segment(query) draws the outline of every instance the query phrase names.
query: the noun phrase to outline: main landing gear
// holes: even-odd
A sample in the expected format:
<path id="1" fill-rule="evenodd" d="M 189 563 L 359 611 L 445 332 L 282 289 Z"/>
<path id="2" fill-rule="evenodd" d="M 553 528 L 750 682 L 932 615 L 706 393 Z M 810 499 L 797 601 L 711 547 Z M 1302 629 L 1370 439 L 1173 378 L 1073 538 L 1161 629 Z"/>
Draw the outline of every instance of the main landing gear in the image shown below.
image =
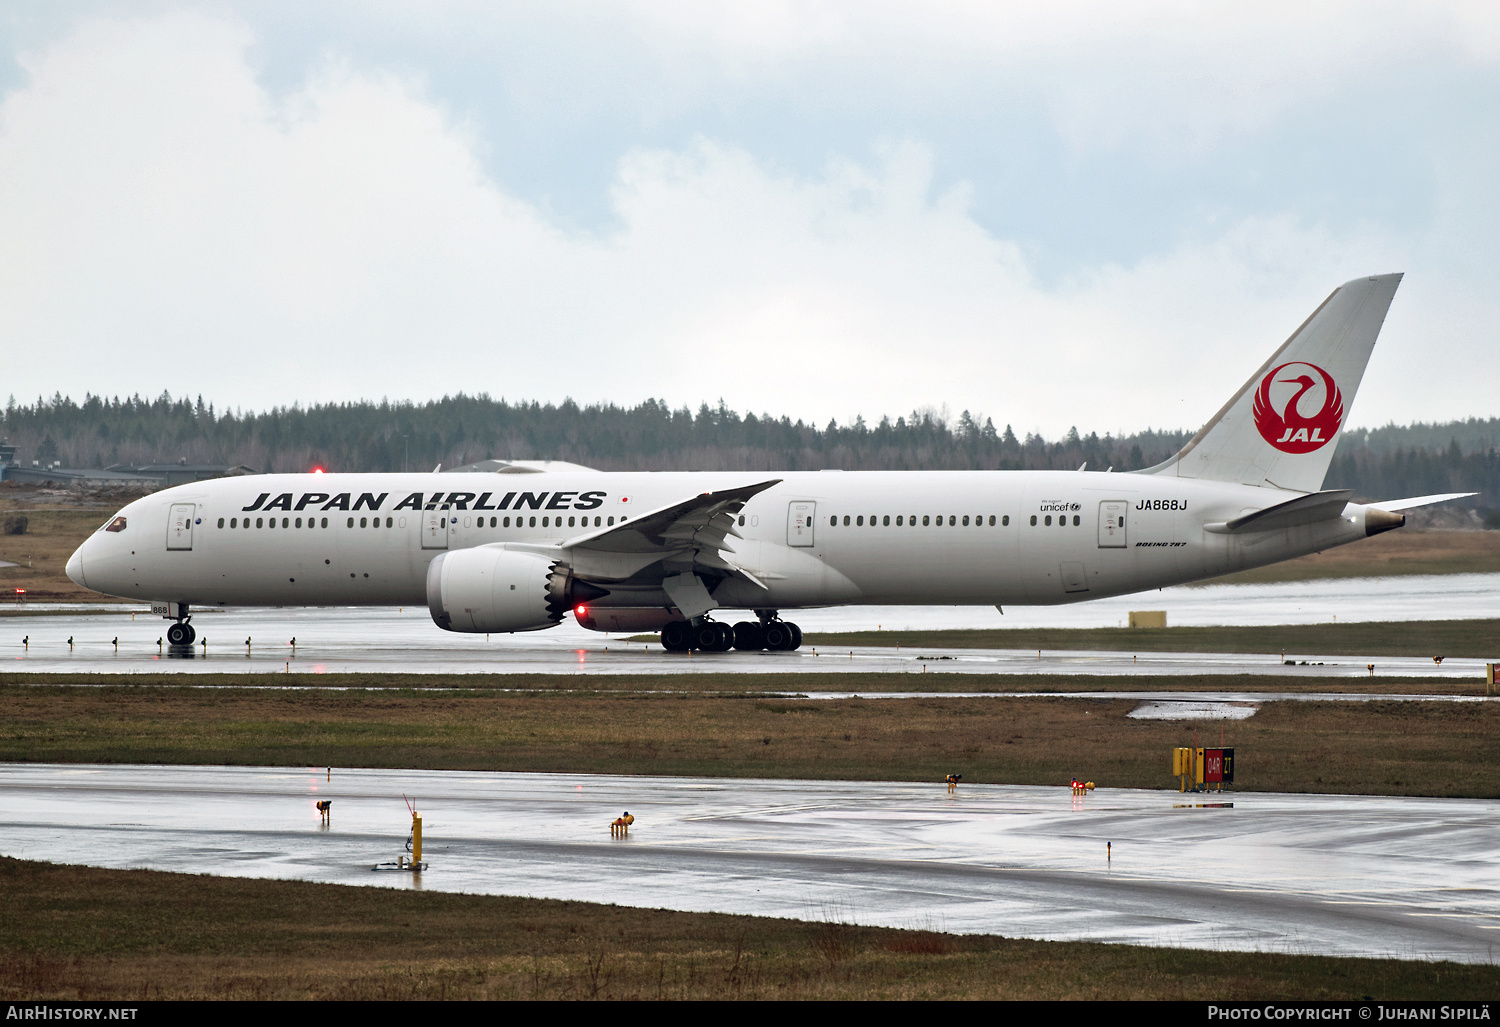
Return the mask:
<path id="1" fill-rule="evenodd" d="M 795 651 L 802 644 L 802 634 L 798 625 L 780 620 L 773 611 L 755 611 L 761 620 L 757 622 L 743 621 L 732 626 L 702 618 L 694 622 L 679 621 L 668 624 L 661 631 L 661 642 L 665 650 L 676 652 L 695 650 L 710 652 L 726 652 L 732 649 L 746 650 Z"/>

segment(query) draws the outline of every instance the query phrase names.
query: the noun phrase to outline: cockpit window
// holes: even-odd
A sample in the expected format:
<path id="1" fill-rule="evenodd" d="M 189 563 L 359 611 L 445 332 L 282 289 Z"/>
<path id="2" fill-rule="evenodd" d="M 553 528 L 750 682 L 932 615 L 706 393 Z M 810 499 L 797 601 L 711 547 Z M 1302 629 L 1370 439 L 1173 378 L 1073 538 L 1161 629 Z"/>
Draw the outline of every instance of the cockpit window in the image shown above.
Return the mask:
<path id="1" fill-rule="evenodd" d="M 120 532 L 125 530 L 127 525 L 127 519 L 123 516 L 118 516 L 107 525 L 104 530 L 108 532 Z"/>

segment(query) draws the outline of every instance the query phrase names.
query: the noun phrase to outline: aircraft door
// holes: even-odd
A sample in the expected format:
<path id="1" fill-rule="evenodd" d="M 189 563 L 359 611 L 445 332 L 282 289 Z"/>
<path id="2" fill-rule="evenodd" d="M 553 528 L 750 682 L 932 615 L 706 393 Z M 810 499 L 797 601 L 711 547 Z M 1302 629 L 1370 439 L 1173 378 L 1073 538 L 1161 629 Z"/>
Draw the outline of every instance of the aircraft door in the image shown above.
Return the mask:
<path id="1" fill-rule="evenodd" d="M 1128 501 L 1104 501 L 1099 504 L 1098 548 L 1126 548 L 1128 544 L 1127 540 L 1126 517 L 1129 506 Z"/>
<path id="2" fill-rule="evenodd" d="M 175 550 L 189 551 L 193 550 L 193 524 L 197 505 L 189 503 L 187 504 L 172 504 L 170 509 L 166 548 L 169 552 Z"/>
<path id="3" fill-rule="evenodd" d="M 423 512 L 421 523 L 422 539 L 421 548 L 428 550 L 444 550 L 449 548 L 450 527 L 448 523 L 449 513 L 444 510 L 430 510 Z"/>
<path id="4" fill-rule="evenodd" d="M 793 547 L 812 547 L 814 543 L 814 525 L 816 518 L 816 503 L 799 501 L 789 503 L 787 526 L 787 545 Z"/>

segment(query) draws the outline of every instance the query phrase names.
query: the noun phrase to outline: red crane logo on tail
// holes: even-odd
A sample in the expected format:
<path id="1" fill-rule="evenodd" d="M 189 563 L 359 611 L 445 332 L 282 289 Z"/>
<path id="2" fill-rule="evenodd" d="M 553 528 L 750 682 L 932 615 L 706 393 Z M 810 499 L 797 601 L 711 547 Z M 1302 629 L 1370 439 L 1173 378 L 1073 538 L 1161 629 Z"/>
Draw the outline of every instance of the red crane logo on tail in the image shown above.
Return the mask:
<path id="1" fill-rule="evenodd" d="M 1262 437 L 1277 450 L 1292 454 L 1303 454 L 1316 451 L 1332 440 L 1340 428 L 1344 412 L 1341 394 L 1331 376 L 1319 366 L 1304 362 L 1289 362 L 1272 369 L 1261 381 L 1254 400 L 1253 413 L 1256 426 Z M 1307 396 L 1307 405 L 1317 404 L 1321 388 L 1321 404 L 1310 416 L 1304 413 L 1303 399 Z M 1276 399 L 1272 394 L 1273 385 L 1288 386 L 1277 389 Z"/>

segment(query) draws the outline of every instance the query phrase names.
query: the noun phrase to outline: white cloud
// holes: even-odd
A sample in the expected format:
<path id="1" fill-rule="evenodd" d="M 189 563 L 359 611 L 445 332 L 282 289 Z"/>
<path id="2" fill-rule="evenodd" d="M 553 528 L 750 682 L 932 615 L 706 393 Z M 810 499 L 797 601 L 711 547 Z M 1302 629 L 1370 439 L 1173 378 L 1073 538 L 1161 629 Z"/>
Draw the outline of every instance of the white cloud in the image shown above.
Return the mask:
<path id="1" fill-rule="evenodd" d="M 820 3 L 642 0 L 629 6 L 644 35 L 672 55 L 710 55 L 741 75 L 820 64 L 897 80 L 915 91 L 941 91 L 958 103 L 964 92 L 1001 83 L 1045 109 L 1064 138 L 1080 153 L 1108 152 L 1131 142 L 1191 155 L 1237 135 L 1259 130 L 1335 91 L 1387 79 L 1393 69 L 1421 62 L 1434 66 L 1500 62 L 1500 6 L 1475 0 L 1416 2 L 1409 0 L 1267 0 L 1253 4 L 1158 0 L 1123 4 L 1106 0 L 1060 0 L 1042 5 L 1024 0 L 951 0 L 918 4 L 899 0 L 826 0 Z"/>
<path id="2" fill-rule="evenodd" d="M 464 390 L 529 399 L 727 401 L 734 407 L 817 418 L 892 415 L 927 405 L 982 411 L 1023 431 L 1196 426 L 1216 408 L 1336 283 L 1361 273 L 1401 269 L 1411 247 L 1373 226 L 1340 233 L 1290 217 L 1244 218 L 1137 265 L 1090 268 L 1053 287 L 1037 283 L 1016 245 L 985 232 L 970 215 L 966 188 L 934 192 L 931 155 L 920 142 L 891 142 L 868 159 L 836 158 L 815 176 L 782 173 L 729 144 L 703 139 L 679 151 L 634 150 L 621 161 L 614 193 L 619 225 L 603 236 L 567 232 L 483 175 L 473 134 L 405 80 L 332 63 L 292 95 L 275 100 L 260 88 L 244 56 L 251 40 L 241 26 L 193 14 L 151 20 L 93 22 L 26 63 L 31 81 L 0 102 L 0 325 L 7 392 L 186 393 L 250 407 L 364 397 L 425 398 Z M 1369 422 L 1493 408 L 1473 367 L 1436 401 L 1374 371 L 1356 414 Z M 1445 324 L 1474 324 L 1493 312 L 1470 299 Z M 1408 318 L 1398 345 L 1439 346 Z M 1482 368 L 1495 381 L 1498 357 Z"/>

